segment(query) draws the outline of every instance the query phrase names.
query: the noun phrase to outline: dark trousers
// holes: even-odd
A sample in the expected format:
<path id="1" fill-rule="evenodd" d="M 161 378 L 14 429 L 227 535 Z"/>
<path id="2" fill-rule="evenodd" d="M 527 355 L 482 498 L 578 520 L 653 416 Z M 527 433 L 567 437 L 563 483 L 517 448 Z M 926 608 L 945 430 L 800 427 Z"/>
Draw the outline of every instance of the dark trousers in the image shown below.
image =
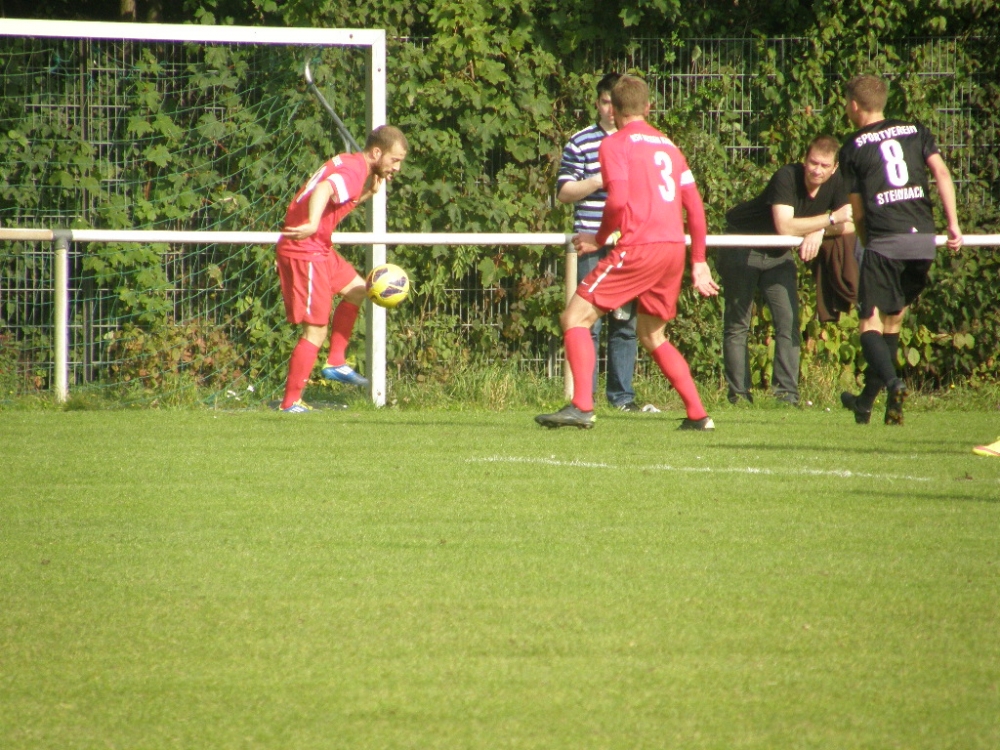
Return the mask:
<path id="1" fill-rule="evenodd" d="M 595 355 L 599 354 L 599 339 L 602 326 L 602 322 L 606 321 L 608 330 L 606 395 L 609 403 L 614 406 L 620 406 L 635 401 L 635 394 L 632 383 L 637 354 L 636 317 L 635 303 L 632 302 L 630 315 L 624 320 L 617 318 L 613 310 L 595 323 L 591 330 L 591 334 L 595 349 Z M 609 248 L 604 248 L 598 252 L 578 256 L 577 272 L 580 281 L 597 266 L 598 261 L 606 255 Z M 596 395 L 598 367 L 595 367 L 593 390 Z"/>
<path id="2" fill-rule="evenodd" d="M 721 279 L 725 306 L 724 315 L 723 351 L 725 376 L 731 400 L 749 396 L 751 382 L 747 343 L 755 294 L 758 289 L 770 310 L 774 327 L 775 350 L 773 367 L 772 388 L 775 395 L 797 404 L 801 336 L 799 322 L 796 263 L 790 250 L 778 255 L 755 249 L 719 248 L 715 265 Z"/>

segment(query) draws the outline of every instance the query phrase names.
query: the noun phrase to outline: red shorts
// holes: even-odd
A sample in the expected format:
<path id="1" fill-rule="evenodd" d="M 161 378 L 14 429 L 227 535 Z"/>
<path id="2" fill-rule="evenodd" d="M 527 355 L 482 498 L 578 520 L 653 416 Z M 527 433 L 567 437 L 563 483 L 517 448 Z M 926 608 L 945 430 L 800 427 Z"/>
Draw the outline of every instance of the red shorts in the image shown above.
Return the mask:
<path id="1" fill-rule="evenodd" d="M 676 315 L 676 304 L 680 293 L 686 258 L 686 245 L 682 242 L 672 243 L 652 243 L 613 248 L 579 284 L 576 294 L 604 312 L 620 307 L 634 299 L 638 300 L 638 311 L 665 320 L 672 320 Z"/>
<path id="2" fill-rule="evenodd" d="M 352 265 L 335 251 L 325 256 L 317 256 L 309 259 L 289 257 L 281 254 L 277 254 L 277 267 L 288 322 L 294 324 L 306 323 L 319 326 L 329 325 L 333 297 L 350 283 L 358 274 Z"/>

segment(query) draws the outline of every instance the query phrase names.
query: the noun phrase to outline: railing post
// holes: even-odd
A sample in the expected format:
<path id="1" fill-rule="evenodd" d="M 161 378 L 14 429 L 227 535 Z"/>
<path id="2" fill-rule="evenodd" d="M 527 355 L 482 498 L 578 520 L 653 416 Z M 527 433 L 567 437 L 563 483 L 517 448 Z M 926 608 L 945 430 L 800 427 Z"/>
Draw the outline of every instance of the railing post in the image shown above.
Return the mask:
<path id="1" fill-rule="evenodd" d="M 370 381 L 370 396 L 375 406 L 382 407 L 386 404 L 387 381 L 387 327 L 386 310 L 366 300 L 365 306 L 366 316 L 366 360 L 367 376 Z M 369 131 L 386 123 L 387 98 L 386 87 L 386 39 L 384 30 L 376 30 L 378 37 L 367 48 L 366 115 Z M 384 234 L 387 228 L 387 199 L 390 185 L 387 181 L 370 202 L 367 223 L 368 231 Z M 360 273 L 363 277 L 373 268 L 386 262 L 386 243 L 376 243 L 368 246 L 366 253 L 366 268 Z"/>
<path id="2" fill-rule="evenodd" d="M 54 316 L 53 324 L 54 334 L 54 358 L 55 396 L 58 403 L 65 403 L 68 399 L 69 341 L 69 269 L 68 254 L 71 232 L 67 230 L 55 230 L 54 235 Z"/>
<path id="3" fill-rule="evenodd" d="M 577 264 L 578 258 L 575 246 L 571 240 L 566 242 L 565 265 L 565 300 L 567 305 L 575 293 L 578 284 L 577 275 Z M 564 395 L 567 400 L 571 400 L 573 396 L 574 386 L 572 373 L 564 351 Z"/>

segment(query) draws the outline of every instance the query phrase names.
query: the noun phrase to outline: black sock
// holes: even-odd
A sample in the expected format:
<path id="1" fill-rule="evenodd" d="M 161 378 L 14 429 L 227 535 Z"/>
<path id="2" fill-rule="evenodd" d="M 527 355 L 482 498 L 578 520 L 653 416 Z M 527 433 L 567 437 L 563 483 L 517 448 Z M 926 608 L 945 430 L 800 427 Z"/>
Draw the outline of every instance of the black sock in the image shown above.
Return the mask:
<path id="1" fill-rule="evenodd" d="M 869 366 L 865 374 L 865 385 L 857 400 L 858 407 L 865 411 L 871 411 L 874 402 L 885 384 L 880 376 L 875 373 L 873 367 Z M 882 334 L 882 339 L 887 349 L 891 362 L 895 363 L 899 340 L 899 333 Z"/>
<path id="2" fill-rule="evenodd" d="M 860 339 L 863 355 L 873 375 L 877 376 L 886 386 L 897 378 L 894 361 L 890 353 L 889 344 L 882 334 L 876 331 L 868 331 L 861 334 Z M 895 339 L 898 345 L 898 334 Z"/>
<path id="3" fill-rule="evenodd" d="M 890 333 L 892 334 L 883 333 L 882 337 L 885 344 L 892 363 L 894 372 L 895 372 L 896 360 L 899 342 L 899 333 Z"/>
<path id="4" fill-rule="evenodd" d="M 863 389 L 857 398 L 857 407 L 864 411 L 871 411 L 875 400 L 884 386 L 882 379 L 873 372 L 873 368 L 870 366 L 865 372 L 865 380 Z"/>

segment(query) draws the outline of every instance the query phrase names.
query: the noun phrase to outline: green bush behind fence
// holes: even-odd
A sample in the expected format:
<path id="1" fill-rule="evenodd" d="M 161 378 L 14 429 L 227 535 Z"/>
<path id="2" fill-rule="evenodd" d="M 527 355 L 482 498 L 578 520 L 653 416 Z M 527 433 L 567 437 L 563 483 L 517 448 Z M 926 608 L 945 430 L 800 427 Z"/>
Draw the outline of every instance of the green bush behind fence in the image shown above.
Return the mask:
<path id="1" fill-rule="evenodd" d="M 760 191 L 777 165 L 801 159 L 804 144 L 816 133 L 847 134 L 841 83 L 856 72 L 877 72 L 893 79 L 890 113 L 926 122 L 934 131 L 956 178 L 965 232 L 1000 232 L 997 119 L 996 44 L 987 37 L 907 37 L 888 44 L 878 32 L 834 33 L 851 22 L 845 12 L 799 37 L 726 39 L 661 37 L 613 44 L 593 38 L 568 55 L 508 8 L 474 5 L 480 15 L 440 2 L 423 18 L 425 37 L 392 39 L 389 50 L 389 119 L 406 130 L 412 147 L 402 178 L 391 186 L 389 231 L 484 232 L 570 231 L 570 209 L 553 201 L 555 173 L 564 141 L 593 118 L 593 83 L 608 69 L 646 75 L 658 97 L 652 120 L 685 150 L 707 202 L 711 232 L 720 234 L 728 207 Z M 316 164 L 341 146 L 301 82 L 302 51 L 265 48 L 5 39 L 0 122 L 0 221 L 4 226 L 272 230 L 278 229 L 289 197 Z M 284 325 L 273 272 L 273 249 L 93 244 L 73 249 L 73 383 L 111 383 L 140 389 L 193 384 L 221 390 L 243 380 L 275 386 L 295 334 Z M 559 367 L 558 313 L 562 304 L 560 248 L 412 247 L 389 250 L 417 281 L 413 300 L 389 317 L 389 363 L 395 373 L 446 379 L 465 366 L 502 360 L 557 374 Z M 995 377 L 1000 334 L 1000 251 L 982 247 L 953 258 L 941 252 L 932 271 L 934 284 L 914 308 L 901 337 L 900 362 L 920 385 Z M 47 247 L 9 242 L 0 249 L 0 330 L 5 392 L 48 387 L 51 376 L 51 264 Z M 672 331 L 699 380 L 719 380 L 722 303 L 686 292 Z M 855 372 L 862 365 L 855 318 L 822 327 L 810 316 L 815 304 L 811 282 L 801 284 L 805 368 L 820 366 Z M 363 130 L 363 57 L 346 50 L 310 50 L 317 78 L 357 135 Z M 766 385 L 772 355 L 766 309 L 755 317 L 751 345 L 754 380 Z"/>

